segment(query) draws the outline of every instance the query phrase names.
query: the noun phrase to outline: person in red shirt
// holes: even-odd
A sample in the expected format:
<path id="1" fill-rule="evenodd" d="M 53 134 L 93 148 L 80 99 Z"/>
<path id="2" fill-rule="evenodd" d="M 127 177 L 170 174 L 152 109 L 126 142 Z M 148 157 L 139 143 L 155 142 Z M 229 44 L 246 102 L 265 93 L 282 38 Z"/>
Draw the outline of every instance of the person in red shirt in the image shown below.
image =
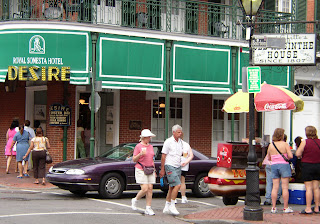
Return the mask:
<path id="1" fill-rule="evenodd" d="M 155 215 L 155 214 L 151 207 L 152 198 L 153 190 L 153 184 L 155 184 L 156 178 L 154 160 L 154 153 L 153 146 L 149 144 L 151 137 L 156 137 L 149 129 L 145 129 L 141 131 L 140 139 L 140 143 L 136 145 L 133 155 L 133 162 L 136 162 L 135 169 L 135 173 L 136 183 L 140 184 L 141 190 L 137 193 L 136 197 L 132 199 L 132 209 L 137 210 L 137 201 L 146 195 L 146 207 L 145 214 L 148 215 Z M 154 171 L 152 174 L 146 175 L 144 172 L 143 166 L 146 167 L 154 167 Z"/>
<path id="2" fill-rule="evenodd" d="M 320 176 L 320 139 L 318 139 L 316 127 L 312 126 L 307 126 L 305 129 L 307 139 L 301 142 L 299 147 L 296 152 L 296 156 L 301 157 L 301 163 L 302 167 L 301 168 L 302 178 L 304 182 L 306 189 L 306 208 L 300 212 L 303 214 L 310 214 L 315 213 L 320 214 L 319 208 L 320 194 L 319 188 Z M 311 208 L 312 198 L 314 197 L 315 208 Z"/>

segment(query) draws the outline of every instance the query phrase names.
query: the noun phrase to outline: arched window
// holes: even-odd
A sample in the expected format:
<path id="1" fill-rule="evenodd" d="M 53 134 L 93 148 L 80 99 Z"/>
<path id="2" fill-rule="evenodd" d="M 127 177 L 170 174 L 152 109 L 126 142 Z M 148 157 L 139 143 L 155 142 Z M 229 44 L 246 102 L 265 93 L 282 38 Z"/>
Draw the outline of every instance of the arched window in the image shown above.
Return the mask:
<path id="1" fill-rule="evenodd" d="M 297 84 L 296 86 L 295 84 L 295 89 L 294 93 L 299 96 L 299 95 L 306 96 L 314 96 L 314 86 L 312 85 L 301 84 Z"/>

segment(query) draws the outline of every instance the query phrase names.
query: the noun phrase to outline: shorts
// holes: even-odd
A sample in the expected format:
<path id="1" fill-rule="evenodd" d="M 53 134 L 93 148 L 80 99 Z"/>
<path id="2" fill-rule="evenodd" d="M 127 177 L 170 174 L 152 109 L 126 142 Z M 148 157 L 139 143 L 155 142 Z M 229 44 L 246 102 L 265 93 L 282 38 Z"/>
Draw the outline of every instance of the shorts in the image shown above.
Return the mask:
<path id="1" fill-rule="evenodd" d="M 144 171 L 138 168 L 135 168 L 135 175 L 136 183 L 141 184 L 155 184 L 156 180 L 155 171 L 153 174 L 147 175 L 144 174 Z"/>
<path id="2" fill-rule="evenodd" d="M 181 176 L 187 177 L 186 176 L 188 172 L 189 171 L 183 171 L 182 169 L 181 174 Z"/>
<path id="3" fill-rule="evenodd" d="M 301 176 L 303 181 L 305 182 L 315 180 L 320 180 L 320 164 L 318 163 L 301 163 Z"/>
<path id="4" fill-rule="evenodd" d="M 181 167 L 174 167 L 169 165 L 165 165 L 165 169 L 168 182 L 170 187 L 173 187 L 181 184 Z"/>
<path id="5" fill-rule="evenodd" d="M 292 176 L 291 173 L 291 169 L 289 164 L 275 164 L 271 165 L 271 173 L 272 179 L 274 179 L 290 177 Z"/>

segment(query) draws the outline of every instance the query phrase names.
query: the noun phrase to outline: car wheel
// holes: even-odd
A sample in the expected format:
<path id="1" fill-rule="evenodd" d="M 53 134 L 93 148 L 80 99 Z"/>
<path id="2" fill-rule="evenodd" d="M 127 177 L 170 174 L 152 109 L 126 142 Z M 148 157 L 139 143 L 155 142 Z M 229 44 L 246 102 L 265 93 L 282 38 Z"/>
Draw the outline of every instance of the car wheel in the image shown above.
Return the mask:
<path id="1" fill-rule="evenodd" d="M 86 190 L 70 190 L 70 192 L 76 195 L 80 196 L 84 196 L 87 192 Z"/>
<path id="2" fill-rule="evenodd" d="M 226 205 L 236 205 L 238 201 L 238 197 L 229 197 L 223 196 L 223 203 Z"/>
<path id="3" fill-rule="evenodd" d="M 109 173 L 104 176 L 103 177 L 100 183 L 99 192 L 100 196 L 104 198 L 119 198 L 124 190 L 124 181 L 121 175 L 117 173 Z"/>
<path id="4" fill-rule="evenodd" d="M 195 180 L 194 186 L 192 190 L 194 194 L 198 197 L 208 197 L 212 195 L 212 194 L 207 183 L 204 182 L 204 178 L 208 175 L 206 173 L 202 173 L 198 175 Z"/>

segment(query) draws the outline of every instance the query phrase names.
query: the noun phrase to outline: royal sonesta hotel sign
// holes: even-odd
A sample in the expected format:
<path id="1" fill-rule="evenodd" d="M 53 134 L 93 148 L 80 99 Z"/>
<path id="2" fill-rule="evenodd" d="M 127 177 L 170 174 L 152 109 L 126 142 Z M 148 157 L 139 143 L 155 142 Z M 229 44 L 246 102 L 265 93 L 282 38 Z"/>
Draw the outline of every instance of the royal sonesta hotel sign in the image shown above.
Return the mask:
<path id="1" fill-rule="evenodd" d="M 31 81 L 50 81 L 54 80 L 59 81 L 69 81 L 73 84 L 89 84 L 89 75 L 91 64 L 91 42 L 89 32 L 64 31 L 58 30 L 9 30 L 0 32 L 0 45 L 1 49 L 0 58 L 0 81 L 4 81 L 6 77 L 10 80 Z"/>

